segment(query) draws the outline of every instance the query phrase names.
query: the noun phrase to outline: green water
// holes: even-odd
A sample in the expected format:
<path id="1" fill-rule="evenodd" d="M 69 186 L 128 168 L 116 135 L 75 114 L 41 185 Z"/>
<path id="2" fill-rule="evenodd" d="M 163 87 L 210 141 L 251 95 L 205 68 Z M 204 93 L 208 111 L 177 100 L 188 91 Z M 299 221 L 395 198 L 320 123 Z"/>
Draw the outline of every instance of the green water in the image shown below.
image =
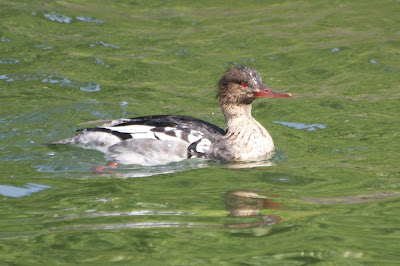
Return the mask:
<path id="1" fill-rule="evenodd" d="M 110 264 L 131 265 L 196 265 L 201 264 L 298 265 L 313 264 L 330 265 L 397 264 L 400 259 L 400 169 L 399 165 L 400 61 L 400 2 L 395 0 L 310 1 L 93 1 L 0 1 L 0 265 Z M 278 150 L 269 167 L 190 160 L 158 167 L 120 166 L 115 174 L 95 175 L 90 168 L 106 164 L 102 154 L 92 151 L 64 147 L 53 149 L 41 144 L 69 137 L 85 121 L 156 114 L 191 115 L 223 127 L 224 121 L 214 96 L 217 81 L 226 68 L 238 63 L 256 67 L 268 87 L 293 94 L 293 99 L 259 100 L 253 106 L 253 116 L 270 131 Z"/>

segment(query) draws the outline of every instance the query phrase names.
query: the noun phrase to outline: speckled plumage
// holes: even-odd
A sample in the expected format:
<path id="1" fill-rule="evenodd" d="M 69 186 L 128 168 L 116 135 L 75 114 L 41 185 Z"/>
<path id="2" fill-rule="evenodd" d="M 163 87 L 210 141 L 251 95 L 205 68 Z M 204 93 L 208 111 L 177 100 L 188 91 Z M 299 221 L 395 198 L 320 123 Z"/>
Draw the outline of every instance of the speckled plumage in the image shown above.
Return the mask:
<path id="1" fill-rule="evenodd" d="M 79 130 L 75 136 L 50 144 L 73 144 L 89 149 L 96 149 L 105 153 L 108 160 L 124 164 L 156 165 L 179 161 L 189 158 L 201 158 L 231 161 L 249 161 L 272 156 L 274 145 L 271 137 L 268 133 L 251 115 L 252 102 L 258 97 L 290 97 L 290 94 L 275 93 L 268 90 L 263 86 L 260 75 L 253 68 L 242 66 L 229 68 L 218 82 L 218 97 L 226 122 L 226 131 L 205 121 L 190 117 L 169 115 L 162 115 L 139 117 L 128 119 L 115 120 L 97 127 Z"/>

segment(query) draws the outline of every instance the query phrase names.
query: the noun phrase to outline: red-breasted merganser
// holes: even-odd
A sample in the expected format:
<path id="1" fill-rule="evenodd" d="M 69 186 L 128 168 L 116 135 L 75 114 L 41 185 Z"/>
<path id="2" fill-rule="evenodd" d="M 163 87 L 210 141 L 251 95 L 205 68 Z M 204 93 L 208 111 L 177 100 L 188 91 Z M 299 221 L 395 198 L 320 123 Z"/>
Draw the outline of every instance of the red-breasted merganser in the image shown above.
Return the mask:
<path id="1" fill-rule="evenodd" d="M 115 120 L 97 127 L 78 130 L 76 135 L 70 138 L 55 142 L 50 144 L 73 144 L 88 149 L 95 149 L 105 153 L 107 160 L 123 164 L 138 164 L 148 166 L 175 162 L 190 158 L 202 158 L 227 161 L 251 161 L 263 159 L 267 159 L 272 156 L 274 149 L 273 141 L 266 129 L 251 116 L 252 103 L 256 97 L 291 97 L 291 93 L 282 93 L 274 92 L 264 87 L 260 75 L 255 69 L 245 66 L 231 67 L 223 74 L 218 84 L 218 97 L 226 122 L 226 131 L 208 122 L 191 117 L 170 115 L 157 115 Z"/>

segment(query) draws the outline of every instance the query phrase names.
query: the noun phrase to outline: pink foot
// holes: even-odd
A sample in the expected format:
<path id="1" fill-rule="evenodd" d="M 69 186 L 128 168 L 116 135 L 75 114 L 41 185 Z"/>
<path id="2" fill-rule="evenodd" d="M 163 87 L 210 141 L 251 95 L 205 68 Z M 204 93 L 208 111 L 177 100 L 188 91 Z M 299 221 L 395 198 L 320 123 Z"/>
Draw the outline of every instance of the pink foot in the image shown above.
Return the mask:
<path id="1" fill-rule="evenodd" d="M 91 169 L 94 172 L 100 174 L 116 174 L 116 172 L 108 171 L 103 170 L 106 168 L 117 168 L 117 163 L 113 162 L 110 162 L 108 165 L 100 167 L 95 167 Z"/>

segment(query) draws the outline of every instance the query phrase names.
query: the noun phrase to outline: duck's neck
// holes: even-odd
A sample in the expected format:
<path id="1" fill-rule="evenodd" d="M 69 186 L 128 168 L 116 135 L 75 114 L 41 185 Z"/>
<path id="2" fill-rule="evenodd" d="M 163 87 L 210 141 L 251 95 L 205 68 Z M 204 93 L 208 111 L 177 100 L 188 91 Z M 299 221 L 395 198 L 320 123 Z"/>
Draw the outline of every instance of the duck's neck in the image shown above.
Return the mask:
<path id="1" fill-rule="evenodd" d="M 249 160 L 260 157 L 273 152 L 274 148 L 274 145 L 271 137 L 265 128 L 254 119 L 251 115 L 251 104 L 247 105 L 221 105 L 221 107 L 225 117 L 227 126 L 225 138 L 227 144 L 232 153 L 235 154 L 235 159 L 240 160 Z"/>
<path id="2" fill-rule="evenodd" d="M 224 115 L 225 116 L 226 124 L 228 132 L 231 131 L 239 131 L 244 128 L 242 128 L 243 124 L 244 121 L 246 124 L 252 121 L 256 122 L 253 118 L 251 114 L 252 105 L 250 104 L 248 105 L 221 105 L 221 108 Z"/>

